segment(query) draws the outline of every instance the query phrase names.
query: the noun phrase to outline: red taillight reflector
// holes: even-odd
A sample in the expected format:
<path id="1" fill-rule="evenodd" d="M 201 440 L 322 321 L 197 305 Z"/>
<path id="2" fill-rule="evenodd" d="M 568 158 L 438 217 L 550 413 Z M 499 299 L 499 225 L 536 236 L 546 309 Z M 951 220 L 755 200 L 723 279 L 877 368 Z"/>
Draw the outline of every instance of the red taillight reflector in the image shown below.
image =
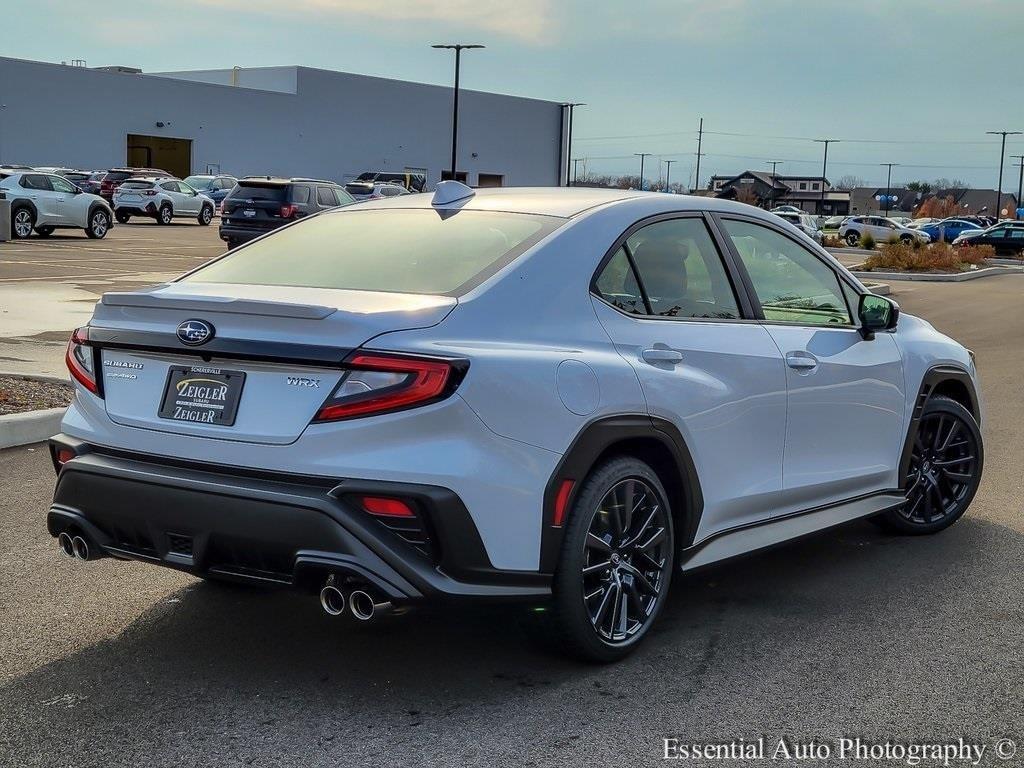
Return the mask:
<path id="1" fill-rule="evenodd" d="M 281 206 L 280 213 L 281 218 L 290 218 L 297 212 L 298 206 L 293 204 Z"/>
<path id="2" fill-rule="evenodd" d="M 56 458 L 58 465 L 62 466 L 75 457 L 75 455 L 73 451 L 66 449 L 61 449 L 57 451 Z"/>
<path id="3" fill-rule="evenodd" d="M 84 327 L 74 330 L 68 344 L 65 361 L 70 373 L 74 379 L 89 391 L 95 394 L 100 392 L 96 381 L 93 362 L 93 349 L 86 345 L 88 341 L 88 328 Z"/>
<path id="4" fill-rule="evenodd" d="M 552 523 L 554 526 L 559 527 L 563 525 L 567 512 L 569 498 L 574 487 L 575 481 L 570 479 L 564 479 L 560 485 L 555 499 L 554 512 Z"/>
<path id="5" fill-rule="evenodd" d="M 320 422 L 331 421 L 392 411 L 425 404 L 443 396 L 451 378 L 452 365 L 446 361 L 414 357 L 358 354 L 346 362 L 354 377 L 358 371 L 405 374 L 398 383 L 390 383 L 377 389 L 369 388 L 350 395 L 337 395 L 345 385 L 345 377 L 335 393 L 321 408 L 313 421 Z"/>
<path id="6" fill-rule="evenodd" d="M 399 499 L 383 497 L 368 497 L 361 497 L 361 502 L 365 510 L 369 513 L 376 516 L 410 518 L 415 517 L 415 513 L 408 503 Z"/>

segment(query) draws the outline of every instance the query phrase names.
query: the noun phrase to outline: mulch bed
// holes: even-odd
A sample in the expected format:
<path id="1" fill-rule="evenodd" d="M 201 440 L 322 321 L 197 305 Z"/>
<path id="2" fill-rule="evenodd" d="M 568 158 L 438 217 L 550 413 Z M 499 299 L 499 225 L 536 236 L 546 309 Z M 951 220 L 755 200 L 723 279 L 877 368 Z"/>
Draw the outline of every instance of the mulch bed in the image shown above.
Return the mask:
<path id="1" fill-rule="evenodd" d="M 0 415 L 26 412 L 36 410 L 69 406 L 73 395 L 73 390 L 70 385 L 24 378 L 16 376 L 0 376 Z"/>

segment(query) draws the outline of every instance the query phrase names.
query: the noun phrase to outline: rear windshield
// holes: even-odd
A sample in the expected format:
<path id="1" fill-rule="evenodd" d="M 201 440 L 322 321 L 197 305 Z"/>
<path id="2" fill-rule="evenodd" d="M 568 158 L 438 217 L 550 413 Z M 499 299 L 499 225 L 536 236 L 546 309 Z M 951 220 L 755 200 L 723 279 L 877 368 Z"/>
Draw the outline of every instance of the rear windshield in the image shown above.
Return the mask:
<path id="1" fill-rule="evenodd" d="M 545 216 L 484 211 L 443 212 L 417 209 L 392 209 L 388 210 L 342 211 L 316 216 L 240 248 L 183 278 L 189 281 L 452 295 L 458 296 L 489 277 L 564 223 L 563 219 Z"/>
<path id="2" fill-rule="evenodd" d="M 126 181 L 121 185 L 121 189 L 125 190 L 136 189 L 150 189 L 155 185 L 151 182 L 143 181 Z"/>
<path id="3" fill-rule="evenodd" d="M 264 200 L 278 202 L 284 202 L 287 198 L 287 186 L 281 185 L 262 185 L 240 182 L 227 196 L 231 199 Z"/>
<path id="4" fill-rule="evenodd" d="M 123 171 L 110 171 L 105 175 L 103 180 L 114 182 L 121 181 L 137 174 L 133 172 Z"/>

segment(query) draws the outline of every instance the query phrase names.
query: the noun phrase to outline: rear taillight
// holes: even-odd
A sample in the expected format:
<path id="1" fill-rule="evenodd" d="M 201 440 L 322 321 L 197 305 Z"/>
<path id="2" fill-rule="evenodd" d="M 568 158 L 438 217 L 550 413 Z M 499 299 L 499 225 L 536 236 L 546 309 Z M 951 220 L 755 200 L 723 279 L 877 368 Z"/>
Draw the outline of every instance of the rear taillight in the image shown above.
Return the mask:
<path id="1" fill-rule="evenodd" d="M 366 512 L 377 517 L 404 518 L 414 518 L 416 515 L 410 504 L 401 499 L 385 497 L 364 496 L 360 498 L 361 503 Z"/>
<path id="2" fill-rule="evenodd" d="M 155 196 L 158 194 L 157 190 L 153 189 L 147 189 L 149 190 L 145 190 L 141 193 L 145 196 L 151 196 L 149 197 Z"/>
<path id="3" fill-rule="evenodd" d="M 84 327 L 74 330 L 68 344 L 66 355 L 66 364 L 73 378 L 89 391 L 95 394 L 99 394 L 99 389 L 96 378 L 95 361 L 92 347 L 88 345 L 88 328 Z"/>
<path id="4" fill-rule="evenodd" d="M 298 206 L 293 204 L 281 205 L 279 216 L 280 215 L 283 218 L 291 218 L 298 211 Z"/>
<path id="5" fill-rule="evenodd" d="M 315 416 L 314 422 L 327 422 L 397 411 L 420 406 L 443 399 L 452 393 L 464 374 L 467 364 L 463 361 L 455 361 L 378 353 L 357 353 L 346 362 L 346 372 L 330 397 Z"/>

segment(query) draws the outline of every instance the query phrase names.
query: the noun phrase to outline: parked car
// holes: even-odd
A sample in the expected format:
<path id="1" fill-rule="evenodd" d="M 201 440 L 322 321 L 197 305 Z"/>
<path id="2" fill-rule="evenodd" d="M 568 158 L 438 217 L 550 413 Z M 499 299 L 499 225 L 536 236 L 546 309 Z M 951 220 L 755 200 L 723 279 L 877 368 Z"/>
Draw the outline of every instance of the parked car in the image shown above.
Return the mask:
<path id="1" fill-rule="evenodd" d="M 403 185 L 389 182 L 361 182 L 357 181 L 346 184 L 344 188 L 357 202 L 388 197 L 393 197 L 410 193 Z"/>
<path id="2" fill-rule="evenodd" d="M 0 164 L 0 172 L 29 171 L 36 170 L 30 166 L 15 164 Z"/>
<path id="3" fill-rule="evenodd" d="M 968 230 L 961 233 L 954 241 L 953 245 L 989 245 L 994 248 L 998 256 L 1018 256 L 1024 253 L 1024 222 L 1002 222 L 987 229 L 979 230 Z"/>
<path id="4" fill-rule="evenodd" d="M 962 233 L 969 230 L 979 230 L 985 228 L 976 223 L 962 219 L 950 218 L 931 223 L 918 228 L 918 230 L 927 234 L 931 237 L 932 241 L 942 241 L 951 242 Z"/>
<path id="5" fill-rule="evenodd" d="M 237 178 L 226 174 L 219 175 L 193 175 L 185 178 L 184 182 L 201 193 L 212 199 L 216 204 L 220 204 L 237 182 Z"/>
<path id="6" fill-rule="evenodd" d="M 824 231 L 836 231 L 848 217 L 843 215 L 827 217 L 820 227 Z"/>
<path id="7" fill-rule="evenodd" d="M 913 229 L 918 229 L 941 220 L 937 218 L 923 217 L 912 220 L 906 227 Z"/>
<path id="8" fill-rule="evenodd" d="M 290 587 L 318 598 L 325 612 L 367 621 L 395 609 L 434 602 L 455 613 L 483 600 L 532 601 L 561 649 L 591 660 L 614 661 L 637 647 L 657 620 L 673 578 L 680 573 L 867 516 L 904 535 L 945 530 L 966 512 L 983 474 L 982 415 L 972 352 L 864 286 L 829 254 L 772 216 L 744 204 L 710 198 L 599 189 L 473 189 L 442 181 L 434 193 L 371 201 L 299 220 L 161 287 L 107 294 L 70 341 L 66 360 L 78 391 L 50 448 L 59 477 L 46 522 L 62 553 L 87 560 L 110 556 L 166 566 L 208 578 Z M 937 557 L 934 547 L 916 550 L 916 557 Z"/>
<path id="9" fill-rule="evenodd" d="M 911 242 L 915 240 L 924 243 L 930 242 L 931 238 L 921 231 L 900 225 L 890 219 L 879 216 L 854 216 L 849 218 L 839 227 L 838 235 L 851 247 L 857 246 L 864 234 L 870 234 L 877 242 L 885 242 L 895 237 L 904 242 Z"/>
<path id="10" fill-rule="evenodd" d="M 823 233 L 818 227 L 815 218 L 806 214 L 798 214 L 790 212 L 779 212 L 774 214 L 794 225 L 816 242 L 820 244 L 823 242 Z"/>
<path id="11" fill-rule="evenodd" d="M 426 190 L 426 177 L 423 173 L 407 172 L 389 172 L 381 171 L 379 172 L 365 172 L 356 177 L 356 181 L 373 182 L 390 182 L 398 184 L 402 186 L 411 192 L 422 192 Z"/>
<path id="12" fill-rule="evenodd" d="M 99 193 L 103 198 L 112 203 L 115 190 L 124 181 L 130 178 L 174 178 L 173 175 L 159 169 L 127 167 L 109 169 L 104 175 L 100 183 Z"/>
<path id="13" fill-rule="evenodd" d="M 782 205 L 772 208 L 771 212 L 776 214 L 781 213 L 804 213 L 803 209 L 792 205 Z"/>
<path id="14" fill-rule="evenodd" d="M 0 188 L 11 203 L 11 238 L 28 238 L 33 230 L 41 237 L 48 237 L 57 229 L 75 228 L 84 230 L 87 236 L 94 239 L 102 239 L 112 227 L 112 213 L 108 203 L 98 196 L 83 192 L 66 179 L 58 175 L 41 173 L 33 171 L 0 171 Z"/>
<path id="15" fill-rule="evenodd" d="M 159 178 L 133 178 L 122 181 L 114 194 L 113 205 L 118 223 L 127 224 L 132 216 L 142 216 L 155 219 L 159 223 L 166 225 L 171 223 L 174 218 L 194 218 L 202 225 L 209 225 L 215 214 L 215 203 L 211 198 L 198 192 L 184 182 L 175 179 Z"/>
<path id="16" fill-rule="evenodd" d="M 303 178 L 246 177 L 240 180 L 224 199 L 219 235 L 232 248 L 291 222 L 309 215 L 355 202 L 353 197 L 335 182 Z"/>

